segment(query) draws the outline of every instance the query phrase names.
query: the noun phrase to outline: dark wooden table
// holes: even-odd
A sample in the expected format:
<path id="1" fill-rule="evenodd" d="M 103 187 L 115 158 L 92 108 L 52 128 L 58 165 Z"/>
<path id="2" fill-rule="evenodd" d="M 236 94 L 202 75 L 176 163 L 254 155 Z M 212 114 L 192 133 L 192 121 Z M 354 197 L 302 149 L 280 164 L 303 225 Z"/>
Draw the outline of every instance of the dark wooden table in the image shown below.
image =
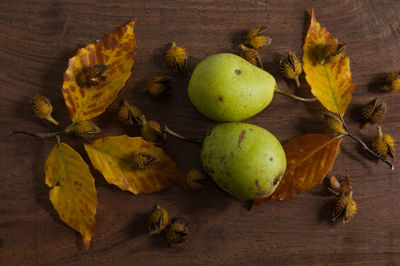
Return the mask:
<path id="1" fill-rule="evenodd" d="M 134 195 L 107 184 L 103 177 L 92 169 L 96 182 L 99 203 L 96 218 L 97 229 L 89 250 L 84 250 L 80 235 L 60 221 L 48 198 L 48 188 L 44 182 L 43 165 L 54 143 L 54 139 L 41 140 L 26 136 L 6 137 L 11 129 L 22 129 L 37 132 L 43 132 L 56 129 L 33 117 L 28 103 L 35 92 L 48 96 L 55 107 L 54 117 L 65 127 L 70 121 L 60 90 L 68 59 L 82 46 L 123 25 L 133 18 L 137 18 L 136 28 L 137 46 L 133 74 L 115 102 L 96 121 L 106 135 L 128 134 L 132 136 L 138 135 L 138 130 L 122 126 L 115 118 L 121 99 L 125 98 L 141 107 L 149 118 L 157 120 L 187 136 L 202 137 L 213 126 L 192 107 L 186 94 L 187 78 L 169 71 L 163 56 L 171 40 L 187 48 L 190 69 L 207 56 L 220 52 L 239 52 L 237 47 L 250 27 L 266 25 L 274 43 L 261 52 L 265 69 L 277 77 L 279 87 L 294 93 L 295 85 L 279 77 L 279 57 L 290 50 L 300 55 L 311 12 L 314 6 L 317 19 L 340 40 L 348 44 L 347 53 L 351 60 L 352 77 L 356 86 L 346 119 L 351 129 L 368 142 L 377 134 L 375 126 L 360 130 L 359 107 L 375 97 L 387 102 L 389 112 L 381 125 L 385 132 L 400 140 L 400 92 L 389 94 L 378 91 L 387 72 L 400 71 L 400 2 L 396 0 L 359 1 L 282 1 L 268 0 L 216 1 L 207 0 L 189 1 L 139 1 L 123 0 L 109 1 L 49 0 L 29 1 L 15 0 L 0 2 L 0 129 L 1 133 L 0 242 L 0 265 L 40 264 L 60 265 L 179 264 L 272 264 L 276 265 L 313 264 L 395 265 L 400 263 L 400 161 L 395 158 L 396 170 L 392 171 L 384 164 L 371 159 L 351 140 L 345 138 L 332 172 L 338 175 L 351 174 L 355 199 L 359 206 L 359 212 L 347 225 L 329 223 L 333 197 L 327 194 L 323 185 L 288 200 L 261 205 L 249 212 L 246 203 L 231 198 L 214 186 L 197 193 L 174 188 L 150 195 Z M 322 132 L 318 108 L 277 95 L 266 110 L 247 121 L 268 129 L 282 142 L 309 132 Z M 147 214 L 156 203 L 166 207 L 172 216 L 184 216 L 190 221 L 192 234 L 186 247 L 169 249 L 162 236 L 150 237 L 146 231 Z M 191 168 L 200 167 L 199 146 L 169 138 L 165 148 L 184 174 Z M 152 75 L 167 75 L 173 77 L 173 93 L 163 98 L 155 99 L 139 92 Z M 65 141 L 84 154 L 82 147 L 73 137 L 63 137 Z"/>

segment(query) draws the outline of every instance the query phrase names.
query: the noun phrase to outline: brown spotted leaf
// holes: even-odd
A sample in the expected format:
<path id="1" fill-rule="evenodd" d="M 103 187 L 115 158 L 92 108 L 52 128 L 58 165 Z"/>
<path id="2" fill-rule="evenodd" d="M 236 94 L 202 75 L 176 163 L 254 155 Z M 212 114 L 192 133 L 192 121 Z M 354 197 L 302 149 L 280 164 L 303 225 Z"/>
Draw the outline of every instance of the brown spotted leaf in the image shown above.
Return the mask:
<path id="1" fill-rule="evenodd" d="M 114 184 L 122 190 L 127 190 L 136 195 L 143 193 L 148 194 L 160 191 L 175 185 L 184 186 L 184 179 L 173 161 L 166 155 L 162 149 L 149 142 L 144 140 L 140 137 L 129 137 L 123 134 L 122 136 L 106 137 L 98 139 L 91 144 L 85 144 L 85 148 L 93 165 L 105 178 L 110 184 Z"/>
<path id="2" fill-rule="evenodd" d="M 287 159 L 287 168 L 277 189 L 272 195 L 264 199 L 254 201 L 254 205 L 258 205 L 267 201 L 279 200 L 283 200 L 294 196 L 296 192 L 299 194 L 305 191 L 311 190 L 314 185 L 321 183 L 327 173 L 332 167 L 339 150 L 341 137 L 333 136 L 329 136 L 321 134 L 306 134 L 306 135 L 293 139 L 283 145 Z"/>
<path id="3" fill-rule="evenodd" d="M 311 88 L 311 92 L 320 102 L 325 108 L 332 112 L 339 114 L 344 115 L 348 105 L 351 100 L 353 91 L 355 86 L 351 79 L 350 63 L 349 58 L 345 56 L 345 51 L 337 50 L 339 43 L 337 39 L 323 27 L 319 23 L 315 18 L 313 9 L 312 14 L 311 23 L 307 34 L 303 48 L 303 68 L 306 75 L 306 79 Z"/>
<path id="4" fill-rule="evenodd" d="M 50 200 L 62 220 L 71 227 L 79 232 L 82 236 L 86 249 L 88 248 L 95 229 L 95 218 L 97 203 L 97 197 L 94 179 L 89 170 L 88 166 L 77 152 L 65 143 L 60 143 L 55 146 L 47 159 L 44 169 L 45 171 L 45 179 L 46 183 L 51 189 L 49 193 Z"/>
<path id="5" fill-rule="evenodd" d="M 72 121 L 77 122 L 91 119 L 103 113 L 108 106 L 115 100 L 119 92 L 131 74 L 131 69 L 133 65 L 136 44 L 134 30 L 135 19 L 131 22 L 115 31 L 105 35 L 97 42 L 80 49 L 75 56 L 69 59 L 68 67 L 64 74 L 64 82 L 61 90 Z"/>

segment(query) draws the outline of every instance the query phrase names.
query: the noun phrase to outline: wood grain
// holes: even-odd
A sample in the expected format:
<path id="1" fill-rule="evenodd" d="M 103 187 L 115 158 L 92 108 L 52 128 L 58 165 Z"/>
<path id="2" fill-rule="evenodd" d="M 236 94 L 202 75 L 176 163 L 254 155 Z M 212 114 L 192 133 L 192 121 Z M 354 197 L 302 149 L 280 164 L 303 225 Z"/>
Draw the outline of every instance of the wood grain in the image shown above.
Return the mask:
<path id="1" fill-rule="evenodd" d="M 388 103 L 388 114 L 380 126 L 400 142 L 400 93 L 379 93 L 386 72 L 400 71 L 400 2 L 396 0 L 346 1 L 324 1 L 230 0 L 164 1 L 160 0 L 138 1 L 125 0 L 105 1 L 53 0 L 29 1 L 0 1 L 0 115 L 1 151 L 0 170 L 2 174 L 0 193 L 0 265 L 42 264 L 47 265 L 213 264 L 328 265 L 395 265 L 400 263 L 400 181 L 399 160 L 395 159 L 396 170 L 392 171 L 384 164 L 373 160 L 349 139 L 345 139 L 332 172 L 338 175 L 350 174 L 353 180 L 354 198 L 359 203 L 359 211 L 352 221 L 346 225 L 328 223 L 333 201 L 321 185 L 292 199 L 262 205 L 249 212 L 246 204 L 228 196 L 215 187 L 196 193 L 175 188 L 151 195 L 134 195 L 107 184 L 103 177 L 92 169 L 96 181 L 99 203 L 96 218 L 97 229 L 89 250 L 84 251 L 80 235 L 61 222 L 48 199 L 48 189 L 44 182 L 43 165 L 54 143 L 54 139 L 40 140 L 25 136 L 6 137 L 12 128 L 41 132 L 57 129 L 34 118 L 30 111 L 29 100 L 36 92 L 49 96 L 55 108 L 54 117 L 65 127 L 70 121 L 61 93 L 62 74 L 77 49 L 136 18 L 137 51 L 132 75 L 116 101 L 96 121 L 103 130 L 103 135 L 138 134 L 138 130 L 121 126 L 115 118 L 119 102 L 124 98 L 139 105 L 150 118 L 157 120 L 187 136 L 202 137 L 213 124 L 197 113 L 186 96 L 187 77 L 170 72 L 164 59 L 164 53 L 172 40 L 188 49 L 190 69 L 205 57 L 220 52 L 239 52 L 237 47 L 250 27 L 266 25 L 273 44 L 261 52 L 265 68 L 275 76 L 279 73 L 279 57 L 290 50 L 300 55 L 313 6 L 318 20 L 336 37 L 347 44 L 347 53 L 351 61 L 352 77 L 356 87 L 345 119 L 353 131 L 368 141 L 374 137 L 376 130 L 373 126 L 361 130 L 359 124 L 359 108 L 374 96 Z M 301 103 L 277 95 L 268 109 L 247 121 L 268 129 L 283 142 L 309 132 L 322 132 L 318 117 L 319 106 Z M 149 237 L 146 232 L 146 215 L 156 203 L 168 209 L 171 216 L 185 216 L 190 222 L 192 237 L 184 248 L 169 249 L 162 236 Z M 199 167 L 199 146 L 170 139 L 165 148 L 183 173 L 194 167 Z M 152 75 L 167 75 L 173 77 L 173 93 L 161 99 L 154 99 L 140 92 L 146 82 Z M 278 87 L 290 91 L 295 91 L 295 84 L 278 77 Z M 64 137 L 65 141 L 85 155 L 82 146 L 74 138 Z"/>

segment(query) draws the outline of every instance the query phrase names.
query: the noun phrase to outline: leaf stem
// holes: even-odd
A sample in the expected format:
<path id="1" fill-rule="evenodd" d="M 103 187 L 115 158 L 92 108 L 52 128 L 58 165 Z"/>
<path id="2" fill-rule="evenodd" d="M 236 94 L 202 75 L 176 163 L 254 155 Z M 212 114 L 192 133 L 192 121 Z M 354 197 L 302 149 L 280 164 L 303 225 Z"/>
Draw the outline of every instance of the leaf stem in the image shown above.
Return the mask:
<path id="1" fill-rule="evenodd" d="M 302 102 L 313 102 L 317 101 L 317 99 L 316 97 L 308 98 L 303 98 L 286 92 L 277 88 L 275 88 L 275 93 L 278 93 L 291 98 Z"/>
<path id="2" fill-rule="evenodd" d="M 31 136 L 40 138 L 42 139 L 49 138 L 65 134 L 65 131 L 61 131 L 48 133 L 38 133 L 30 132 L 22 130 L 12 130 L 9 134 L 9 136 L 17 134 L 22 134 Z"/>
<path id="3" fill-rule="evenodd" d="M 356 136 L 355 136 L 349 132 L 348 133 L 347 135 L 358 142 L 359 143 L 360 143 L 364 150 L 366 150 L 376 157 L 377 158 L 381 160 L 387 164 L 391 167 L 391 170 L 394 170 L 394 165 L 389 161 L 383 157 L 376 153 L 372 150 L 360 139 Z"/>
<path id="4" fill-rule="evenodd" d="M 339 112 L 339 117 L 347 134 L 346 134 L 354 140 L 358 142 L 363 148 L 363 149 L 367 151 L 375 157 L 380 160 L 384 162 L 390 166 L 391 170 L 394 170 L 394 165 L 389 161 L 372 150 L 359 138 L 351 133 L 348 128 L 344 120 L 342 115 Z"/>

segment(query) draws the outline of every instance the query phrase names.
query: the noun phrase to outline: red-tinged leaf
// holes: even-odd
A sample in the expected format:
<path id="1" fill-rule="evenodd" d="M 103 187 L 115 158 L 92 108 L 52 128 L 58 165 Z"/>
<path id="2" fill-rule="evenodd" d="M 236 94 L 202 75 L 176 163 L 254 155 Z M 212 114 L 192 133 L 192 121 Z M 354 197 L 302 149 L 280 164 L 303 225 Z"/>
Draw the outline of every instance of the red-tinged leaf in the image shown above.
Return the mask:
<path id="1" fill-rule="evenodd" d="M 103 113 L 108 106 L 115 100 L 118 94 L 131 74 L 131 69 L 133 65 L 136 43 L 134 31 L 135 19 L 126 25 L 111 33 L 104 35 L 99 41 L 78 50 L 77 54 L 69 60 L 68 67 L 64 74 L 64 82 L 61 90 L 72 121 L 75 122 L 89 120 Z"/>
<path id="2" fill-rule="evenodd" d="M 283 200 L 292 197 L 297 193 L 299 194 L 305 191 L 311 190 L 313 186 L 322 182 L 326 174 L 332 167 L 339 150 L 341 137 L 333 136 L 329 136 L 321 134 L 306 134 L 306 135 L 293 139 L 286 143 L 283 147 L 285 151 L 287 159 L 287 168 L 277 189 L 272 195 L 264 199 L 254 201 L 253 205 L 258 205 L 268 201 L 279 200 Z"/>

